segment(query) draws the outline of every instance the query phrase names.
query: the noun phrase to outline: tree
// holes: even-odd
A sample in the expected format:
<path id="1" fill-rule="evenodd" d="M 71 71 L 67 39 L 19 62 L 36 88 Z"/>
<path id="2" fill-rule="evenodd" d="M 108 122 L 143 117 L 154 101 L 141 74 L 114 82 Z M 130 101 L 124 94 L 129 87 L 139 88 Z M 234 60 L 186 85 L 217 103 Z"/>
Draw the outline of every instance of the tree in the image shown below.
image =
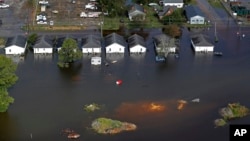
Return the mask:
<path id="1" fill-rule="evenodd" d="M 6 112 L 10 104 L 14 102 L 14 98 L 10 97 L 8 94 L 7 89 L 13 85 L 18 79 L 18 78 L 15 73 L 17 66 L 11 59 L 4 56 L 5 55 L 0 55 L 0 112 Z"/>
<path id="2" fill-rule="evenodd" d="M 59 60 L 58 65 L 61 67 L 67 67 L 69 63 L 71 63 L 81 58 L 82 57 L 82 53 L 78 47 L 76 40 L 75 40 L 71 38 L 67 38 L 69 39 L 65 39 L 62 45 L 62 47 L 59 51 L 58 53 L 59 57 Z"/>
<path id="3" fill-rule="evenodd" d="M 165 33 L 171 37 L 176 38 L 180 37 L 181 35 L 181 31 L 180 27 L 174 24 L 170 24 L 172 25 L 168 25 L 164 26 L 163 31 Z"/>

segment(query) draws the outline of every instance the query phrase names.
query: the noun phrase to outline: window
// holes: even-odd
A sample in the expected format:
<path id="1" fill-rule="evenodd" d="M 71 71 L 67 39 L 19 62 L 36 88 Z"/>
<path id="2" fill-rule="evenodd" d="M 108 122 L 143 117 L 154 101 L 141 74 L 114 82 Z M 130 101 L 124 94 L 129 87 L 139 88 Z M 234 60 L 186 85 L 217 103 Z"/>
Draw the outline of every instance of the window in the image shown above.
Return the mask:
<path id="1" fill-rule="evenodd" d="M 11 49 L 9 49 L 9 52 L 11 52 Z"/>

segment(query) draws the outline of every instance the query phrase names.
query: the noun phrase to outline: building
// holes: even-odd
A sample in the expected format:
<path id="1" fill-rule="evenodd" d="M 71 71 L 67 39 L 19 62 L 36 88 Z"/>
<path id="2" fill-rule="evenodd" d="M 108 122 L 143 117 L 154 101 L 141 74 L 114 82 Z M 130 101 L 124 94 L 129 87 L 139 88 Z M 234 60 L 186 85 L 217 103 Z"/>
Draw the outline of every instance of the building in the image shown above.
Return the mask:
<path id="1" fill-rule="evenodd" d="M 155 49 L 157 55 L 159 56 L 163 56 L 167 57 L 169 53 L 175 53 L 177 50 L 177 45 L 175 43 L 175 39 L 168 36 L 164 34 L 160 34 L 158 35 L 154 37 L 153 37 Z"/>
<path id="2" fill-rule="evenodd" d="M 79 43 L 78 38 L 75 37 L 70 35 L 68 35 L 61 37 L 57 37 L 55 44 L 57 44 L 55 46 L 58 52 L 60 50 L 63 44 L 63 43 L 65 40 L 70 38 L 71 39 L 75 40 L 77 44 L 78 48 L 79 47 Z"/>
<path id="3" fill-rule="evenodd" d="M 189 24 L 205 24 L 205 17 L 201 10 L 196 6 L 192 5 L 185 7 L 185 13 L 188 20 Z"/>
<path id="4" fill-rule="evenodd" d="M 53 48 L 54 44 L 53 43 L 53 39 L 50 37 L 46 35 L 41 35 L 43 36 L 39 36 L 34 46 L 33 47 L 34 53 L 37 54 L 49 54 L 53 53 Z"/>
<path id="5" fill-rule="evenodd" d="M 107 35 L 104 40 L 105 40 L 105 45 L 106 53 L 125 53 L 126 43 L 125 39 L 120 35 L 116 33 L 112 33 L 112 34 Z"/>
<path id="6" fill-rule="evenodd" d="M 130 53 L 145 53 L 147 49 L 146 48 L 146 44 L 144 38 L 136 34 L 133 35 L 128 38 L 128 45 Z"/>
<path id="7" fill-rule="evenodd" d="M 191 43 L 193 48 L 195 52 L 213 52 L 214 50 L 214 46 L 209 40 L 207 36 L 200 34 L 196 34 L 198 35 L 193 35 L 191 38 Z"/>
<path id="8" fill-rule="evenodd" d="M 16 35 L 18 36 L 8 38 L 5 45 L 5 54 L 20 54 L 18 55 L 24 54 L 27 46 L 27 40 L 24 36 L 20 35 Z"/>
<path id="9" fill-rule="evenodd" d="M 175 10 L 178 8 L 175 6 L 164 6 L 163 9 L 158 11 L 158 15 L 159 19 L 162 19 L 163 17 L 171 15 L 174 11 Z"/>
<path id="10" fill-rule="evenodd" d="M 101 37 L 99 37 L 96 35 L 89 35 L 85 36 L 83 39 L 82 37 L 82 42 L 81 46 L 82 50 L 82 53 L 86 53 L 90 54 L 89 53 L 93 54 L 97 53 L 101 53 L 102 48 L 101 43 Z"/>
<path id="11" fill-rule="evenodd" d="M 145 14 L 144 9 L 141 5 L 135 4 L 133 4 L 130 8 L 130 10 L 128 12 L 128 16 L 130 21 L 143 21 L 145 20 L 146 12 Z"/>
<path id="12" fill-rule="evenodd" d="M 162 5 L 165 6 L 176 6 L 178 8 L 183 8 L 184 3 L 183 0 L 162 0 Z"/>

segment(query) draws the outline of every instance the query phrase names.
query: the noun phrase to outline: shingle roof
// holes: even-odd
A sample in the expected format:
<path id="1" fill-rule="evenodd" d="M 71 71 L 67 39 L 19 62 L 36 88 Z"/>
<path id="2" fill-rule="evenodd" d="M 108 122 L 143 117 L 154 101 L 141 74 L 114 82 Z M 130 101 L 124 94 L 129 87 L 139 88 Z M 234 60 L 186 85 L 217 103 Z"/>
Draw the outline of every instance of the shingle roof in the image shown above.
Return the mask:
<path id="1" fill-rule="evenodd" d="M 196 34 L 198 35 L 193 35 L 191 38 L 191 39 L 196 46 L 213 46 L 213 45 L 209 40 L 207 36 L 200 34 Z"/>
<path id="2" fill-rule="evenodd" d="M 6 43 L 5 47 L 8 47 L 14 45 L 25 48 L 26 43 L 27 41 L 26 37 L 25 37 L 21 35 L 16 35 L 18 36 L 8 38 Z"/>
<path id="3" fill-rule="evenodd" d="M 160 16 L 164 16 L 172 7 L 174 10 L 178 8 L 175 6 L 164 6 L 163 9 L 158 12 L 159 17 Z"/>
<path id="4" fill-rule="evenodd" d="M 176 46 L 174 40 L 168 36 L 164 34 L 160 34 L 158 35 L 153 38 L 155 43 L 157 47 L 172 47 Z"/>
<path id="5" fill-rule="evenodd" d="M 203 13 L 197 6 L 191 5 L 186 7 L 185 8 L 185 12 L 188 19 L 190 19 L 190 18 L 198 15 L 204 17 L 205 17 Z"/>
<path id="6" fill-rule="evenodd" d="M 43 36 L 39 36 L 37 40 L 35 46 L 34 44 L 33 48 L 53 48 L 53 39 L 50 37 L 46 35 L 41 35 Z"/>
<path id="7" fill-rule="evenodd" d="M 100 48 L 101 46 L 101 38 L 97 36 L 93 35 L 89 35 L 82 38 L 82 48 Z"/>
<path id="8" fill-rule="evenodd" d="M 114 33 L 107 35 L 105 38 L 105 46 L 108 46 L 114 43 L 120 44 L 121 45 L 125 47 L 126 45 L 126 43 L 123 37 L 120 35 L 116 33 Z"/>
<path id="9" fill-rule="evenodd" d="M 140 45 L 145 47 L 146 45 L 144 38 L 136 34 L 133 35 L 128 38 L 128 44 L 130 48 L 136 46 L 136 45 Z"/>
<path id="10" fill-rule="evenodd" d="M 183 0 L 163 0 L 163 3 L 183 3 Z"/>
<path id="11" fill-rule="evenodd" d="M 142 6 L 137 4 L 133 4 L 130 9 L 129 12 L 130 13 L 134 12 L 135 11 L 139 11 L 144 13 L 144 10 Z"/>

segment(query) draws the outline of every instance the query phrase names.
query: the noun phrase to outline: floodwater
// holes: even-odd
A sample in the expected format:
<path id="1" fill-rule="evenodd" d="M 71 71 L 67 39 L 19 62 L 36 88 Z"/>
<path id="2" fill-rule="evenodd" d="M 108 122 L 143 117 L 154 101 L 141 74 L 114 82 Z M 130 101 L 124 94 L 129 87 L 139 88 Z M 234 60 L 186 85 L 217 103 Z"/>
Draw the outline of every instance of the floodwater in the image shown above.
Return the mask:
<path id="1" fill-rule="evenodd" d="M 81 134 L 80 141 L 95 141 L 99 140 L 106 141 L 141 141 L 164 140 L 181 141 L 185 140 L 192 141 L 229 141 L 229 126 L 219 128 L 215 128 L 213 122 L 216 118 L 220 118 L 218 112 L 219 108 L 223 107 L 230 102 L 238 102 L 250 108 L 249 97 L 250 63 L 250 49 L 249 45 L 250 29 L 242 27 L 242 31 L 246 34 L 245 38 L 240 39 L 235 34 L 238 28 L 229 29 L 218 29 L 219 42 L 215 46 L 215 50 L 224 52 L 222 57 L 214 56 L 212 54 L 194 53 L 190 44 L 189 31 L 183 28 L 183 35 L 180 40 L 179 58 L 175 58 L 174 55 L 169 55 L 166 63 L 163 64 L 154 62 L 154 54 L 152 40 L 152 36 L 160 33 L 162 31 L 156 29 L 151 33 L 146 30 L 143 32 L 148 32 L 147 41 L 148 52 L 143 55 L 102 55 L 103 60 L 110 62 L 116 60 L 116 63 L 105 66 L 104 63 L 100 66 L 90 66 L 90 56 L 84 56 L 82 60 L 76 63 L 68 69 L 62 70 L 58 68 L 56 63 L 57 59 L 56 55 L 52 56 L 37 56 L 29 52 L 24 60 L 18 63 L 17 75 L 19 76 L 19 80 L 13 87 L 9 89 L 9 94 L 15 98 L 15 102 L 9 108 L 8 112 L 0 114 L 0 141 L 30 141 L 28 140 L 41 141 L 68 140 L 66 136 L 61 135 L 60 132 L 63 128 L 70 128 Z M 91 121 L 99 117 L 105 117 L 134 123 L 138 126 L 137 130 L 114 135 L 100 135 L 95 133 L 90 129 L 91 125 Z M 88 113 L 83 110 L 84 105 L 94 103 L 102 104 L 102 109 L 93 113 Z M 232 121 L 229 124 L 250 124 L 250 116 Z M 177 101 L 182 99 L 188 102 L 182 110 L 177 110 Z M 152 103 L 158 105 L 163 108 L 156 110 L 151 108 Z M 118 86 L 114 83 L 119 79 L 123 80 L 123 84 Z M 201 102 L 197 103 L 189 102 L 195 98 L 200 98 Z M 213 29 L 206 30 L 209 34 L 213 35 Z M 139 30 L 138 33 L 143 31 Z"/>

